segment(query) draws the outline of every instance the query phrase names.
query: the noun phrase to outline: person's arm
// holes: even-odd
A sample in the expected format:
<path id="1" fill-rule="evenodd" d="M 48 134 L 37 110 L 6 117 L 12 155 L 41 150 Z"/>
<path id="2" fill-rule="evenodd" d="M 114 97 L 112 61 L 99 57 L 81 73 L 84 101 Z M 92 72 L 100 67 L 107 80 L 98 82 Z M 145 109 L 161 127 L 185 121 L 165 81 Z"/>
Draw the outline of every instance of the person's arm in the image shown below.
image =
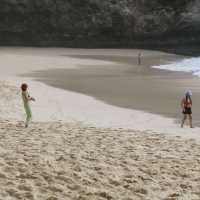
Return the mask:
<path id="1" fill-rule="evenodd" d="M 31 97 L 27 92 L 25 96 L 27 100 L 28 101 L 35 101 L 35 98 Z"/>
<path id="2" fill-rule="evenodd" d="M 31 97 L 30 98 L 31 101 L 35 101 L 35 98 Z"/>

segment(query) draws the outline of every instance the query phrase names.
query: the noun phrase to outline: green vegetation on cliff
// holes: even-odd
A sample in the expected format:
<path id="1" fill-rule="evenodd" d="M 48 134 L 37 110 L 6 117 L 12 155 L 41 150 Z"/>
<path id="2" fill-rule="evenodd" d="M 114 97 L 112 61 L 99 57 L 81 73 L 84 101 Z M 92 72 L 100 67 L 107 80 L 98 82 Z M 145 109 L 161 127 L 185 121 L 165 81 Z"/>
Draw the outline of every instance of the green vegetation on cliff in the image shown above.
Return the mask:
<path id="1" fill-rule="evenodd" d="M 92 43 L 97 44 L 101 42 L 103 44 L 114 42 L 134 43 L 136 41 L 155 41 L 162 42 L 164 38 L 173 41 L 182 39 L 183 40 L 187 39 L 192 42 L 197 39 L 200 31 L 200 4 L 198 0 L 0 0 L 0 44 L 12 44 L 61 45 L 81 45 L 80 40 L 83 44 Z"/>

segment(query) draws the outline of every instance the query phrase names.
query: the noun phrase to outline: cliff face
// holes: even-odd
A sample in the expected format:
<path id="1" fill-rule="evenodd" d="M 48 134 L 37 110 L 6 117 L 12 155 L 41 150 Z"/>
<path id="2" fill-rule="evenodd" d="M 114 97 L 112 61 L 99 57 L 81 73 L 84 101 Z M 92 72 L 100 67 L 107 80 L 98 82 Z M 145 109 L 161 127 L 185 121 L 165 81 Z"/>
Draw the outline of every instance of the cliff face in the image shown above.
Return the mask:
<path id="1" fill-rule="evenodd" d="M 132 42 L 140 40 L 143 41 L 162 41 L 162 37 L 175 40 L 182 38 L 186 38 L 192 41 L 196 40 L 200 31 L 200 5 L 199 0 L 0 0 L 0 44 L 38 44 L 45 45 L 51 43 L 55 45 L 66 44 L 73 41 L 81 41 L 86 43 L 89 40 L 94 42 L 102 41 L 105 43 L 112 41 L 123 41 Z"/>

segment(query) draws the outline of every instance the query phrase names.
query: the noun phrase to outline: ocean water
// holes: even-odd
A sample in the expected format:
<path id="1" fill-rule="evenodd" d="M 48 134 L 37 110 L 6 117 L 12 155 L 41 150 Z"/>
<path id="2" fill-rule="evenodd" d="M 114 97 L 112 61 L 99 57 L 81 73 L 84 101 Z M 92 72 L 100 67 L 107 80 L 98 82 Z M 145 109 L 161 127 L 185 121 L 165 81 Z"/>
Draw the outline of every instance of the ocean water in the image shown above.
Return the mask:
<path id="1" fill-rule="evenodd" d="M 170 63 L 168 64 L 157 66 L 152 66 L 152 68 L 156 68 L 166 70 L 174 71 L 178 71 L 192 73 L 192 74 L 200 77 L 200 57 L 195 58 L 183 59 L 182 61 Z"/>

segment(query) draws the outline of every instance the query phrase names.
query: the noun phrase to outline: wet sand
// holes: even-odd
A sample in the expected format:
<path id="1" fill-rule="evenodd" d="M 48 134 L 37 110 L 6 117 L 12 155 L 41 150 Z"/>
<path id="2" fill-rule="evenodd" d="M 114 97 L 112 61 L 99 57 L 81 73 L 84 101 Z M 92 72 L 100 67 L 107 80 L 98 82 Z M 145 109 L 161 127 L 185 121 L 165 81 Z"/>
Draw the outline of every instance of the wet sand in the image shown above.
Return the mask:
<path id="1" fill-rule="evenodd" d="M 39 71 L 29 74 L 25 74 L 25 76 L 33 77 L 36 79 L 52 86 L 92 96 L 100 100 L 109 104 L 125 108 L 135 109 L 179 119 L 181 118 L 180 102 L 185 91 L 189 89 L 193 91 L 193 100 L 194 104 L 193 108 L 194 124 L 199 126 L 200 122 L 198 118 L 200 115 L 200 103 L 198 100 L 200 97 L 200 79 L 188 73 L 172 72 L 156 69 L 152 69 L 150 66 L 163 64 L 181 59 L 184 57 L 158 52 L 141 50 L 142 54 L 142 65 L 137 65 L 137 56 L 139 51 L 127 50 L 98 50 L 74 51 L 67 53 L 59 56 L 63 56 L 85 60 L 88 59 L 114 62 L 110 65 L 78 65 L 79 69 L 54 69 Z"/>

